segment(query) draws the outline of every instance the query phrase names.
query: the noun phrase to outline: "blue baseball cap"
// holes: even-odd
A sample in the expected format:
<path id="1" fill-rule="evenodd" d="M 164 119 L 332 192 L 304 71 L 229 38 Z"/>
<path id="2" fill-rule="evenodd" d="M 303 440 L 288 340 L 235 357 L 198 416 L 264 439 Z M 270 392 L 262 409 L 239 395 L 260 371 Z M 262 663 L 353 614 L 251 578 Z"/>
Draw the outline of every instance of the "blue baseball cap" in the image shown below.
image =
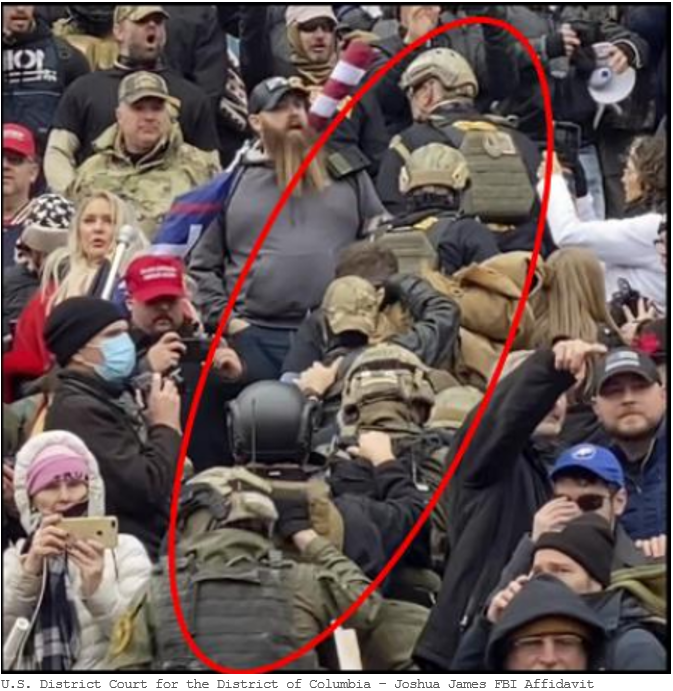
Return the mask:
<path id="1" fill-rule="evenodd" d="M 550 473 L 550 477 L 553 482 L 558 475 L 568 470 L 577 469 L 584 470 L 596 476 L 609 484 L 624 488 L 625 484 L 623 469 L 617 457 L 608 449 L 590 444 L 580 444 L 566 451 L 558 458 Z"/>

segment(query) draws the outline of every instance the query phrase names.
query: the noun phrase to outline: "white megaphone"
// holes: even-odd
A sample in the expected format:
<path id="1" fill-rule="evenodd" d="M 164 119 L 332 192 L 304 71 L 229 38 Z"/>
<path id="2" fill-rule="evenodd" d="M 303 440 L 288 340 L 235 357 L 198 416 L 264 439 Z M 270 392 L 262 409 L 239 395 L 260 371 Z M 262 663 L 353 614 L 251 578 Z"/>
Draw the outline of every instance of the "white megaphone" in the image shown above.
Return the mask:
<path id="1" fill-rule="evenodd" d="M 630 96 L 636 86 L 636 71 L 630 67 L 620 74 L 615 73 L 609 64 L 609 57 L 613 46 L 609 43 L 599 43 L 592 46 L 597 58 L 597 67 L 590 77 L 588 86 L 591 96 L 596 103 L 603 106 L 616 104 L 620 103 Z"/>

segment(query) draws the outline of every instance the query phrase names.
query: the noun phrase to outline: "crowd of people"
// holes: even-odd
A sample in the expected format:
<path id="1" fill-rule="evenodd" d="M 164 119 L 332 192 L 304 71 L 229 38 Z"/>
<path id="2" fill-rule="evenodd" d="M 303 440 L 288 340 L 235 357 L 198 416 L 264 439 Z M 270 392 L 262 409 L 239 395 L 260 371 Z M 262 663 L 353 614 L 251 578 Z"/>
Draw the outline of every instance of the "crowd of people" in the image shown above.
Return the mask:
<path id="1" fill-rule="evenodd" d="M 412 544 L 374 593 L 327 641 L 289 666 L 294 670 L 457 671 L 663 671 L 669 666 L 667 552 L 669 520 L 667 397 L 669 6 L 659 4 L 565 5 L 2 4 L 3 93 L 2 366 L 3 408 L 3 668 L 19 671 L 206 671 L 184 639 L 175 604 L 198 648 L 219 666 L 245 670 L 271 664 L 310 642 L 350 608 L 396 554 L 434 496 L 470 430 L 501 357 L 530 272 L 543 198 L 550 202 L 534 279 L 504 370 L 461 464 Z M 261 231 L 320 135 L 316 115 L 328 122 L 351 101 L 354 91 L 323 111 L 335 82 L 361 83 L 403 49 L 446 22 L 473 16 L 505 20 L 526 36 L 544 64 L 553 106 L 555 152 L 547 151 L 544 103 L 533 60 L 512 33 L 494 24 L 468 24 L 429 40 L 383 76 L 352 109 L 307 168 L 254 260 L 249 260 Z M 170 598 L 169 515 L 184 433 L 197 390 L 175 528 L 178 604 Z M 232 296 L 237 296 L 221 340 L 210 347 Z M 367 55 L 367 69 L 349 63 L 354 48 Z"/>

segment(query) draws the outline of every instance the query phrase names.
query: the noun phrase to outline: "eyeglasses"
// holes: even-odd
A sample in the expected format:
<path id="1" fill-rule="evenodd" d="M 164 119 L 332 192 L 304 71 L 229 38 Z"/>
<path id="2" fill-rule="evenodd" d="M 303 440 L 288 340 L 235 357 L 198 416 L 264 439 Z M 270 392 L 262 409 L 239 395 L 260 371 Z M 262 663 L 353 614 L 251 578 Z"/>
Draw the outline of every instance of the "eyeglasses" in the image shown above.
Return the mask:
<path id="1" fill-rule="evenodd" d="M 299 28 L 301 32 L 310 33 L 314 33 L 320 29 L 326 33 L 336 33 L 336 25 L 329 19 L 324 19 L 318 18 L 301 24 Z"/>

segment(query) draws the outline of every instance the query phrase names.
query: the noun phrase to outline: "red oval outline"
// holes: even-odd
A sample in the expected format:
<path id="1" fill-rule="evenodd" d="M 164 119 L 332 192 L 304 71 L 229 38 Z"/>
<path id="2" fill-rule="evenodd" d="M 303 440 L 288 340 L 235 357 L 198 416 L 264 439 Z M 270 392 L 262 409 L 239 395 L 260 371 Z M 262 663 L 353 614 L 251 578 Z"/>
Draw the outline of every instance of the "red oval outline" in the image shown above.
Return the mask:
<path id="1" fill-rule="evenodd" d="M 196 416 L 207 378 L 216 351 L 244 283 L 266 239 L 293 192 L 315 157 L 328 141 L 333 133 L 367 92 L 377 84 L 381 78 L 406 57 L 435 37 L 454 29 L 477 24 L 487 24 L 507 30 L 524 45 L 535 66 L 543 96 L 547 134 L 547 150 L 554 153 L 553 115 L 550 92 L 543 66 L 533 47 L 523 34 L 505 21 L 487 17 L 471 17 L 455 21 L 437 28 L 408 46 L 377 71 L 358 91 L 350 102 L 329 125 L 310 152 L 284 192 L 258 238 L 231 295 L 213 340 L 196 389 L 185 428 L 175 478 L 171 505 L 168 548 L 170 587 L 174 610 L 183 636 L 195 657 L 212 670 L 224 674 L 262 674 L 278 670 L 312 651 L 348 620 L 380 585 L 407 550 L 431 514 L 463 459 L 478 428 L 500 378 L 526 307 L 540 254 L 549 201 L 553 168 L 551 154 L 547 159 L 544 190 L 533 256 L 523 290 L 504 349 L 486 393 L 457 453 L 440 485 L 414 527 L 383 570 L 352 606 L 312 641 L 279 661 L 250 670 L 236 670 L 223 667 L 209 659 L 199 648 L 188 630 L 181 607 L 176 578 L 176 533 L 179 498 L 185 462 Z"/>

